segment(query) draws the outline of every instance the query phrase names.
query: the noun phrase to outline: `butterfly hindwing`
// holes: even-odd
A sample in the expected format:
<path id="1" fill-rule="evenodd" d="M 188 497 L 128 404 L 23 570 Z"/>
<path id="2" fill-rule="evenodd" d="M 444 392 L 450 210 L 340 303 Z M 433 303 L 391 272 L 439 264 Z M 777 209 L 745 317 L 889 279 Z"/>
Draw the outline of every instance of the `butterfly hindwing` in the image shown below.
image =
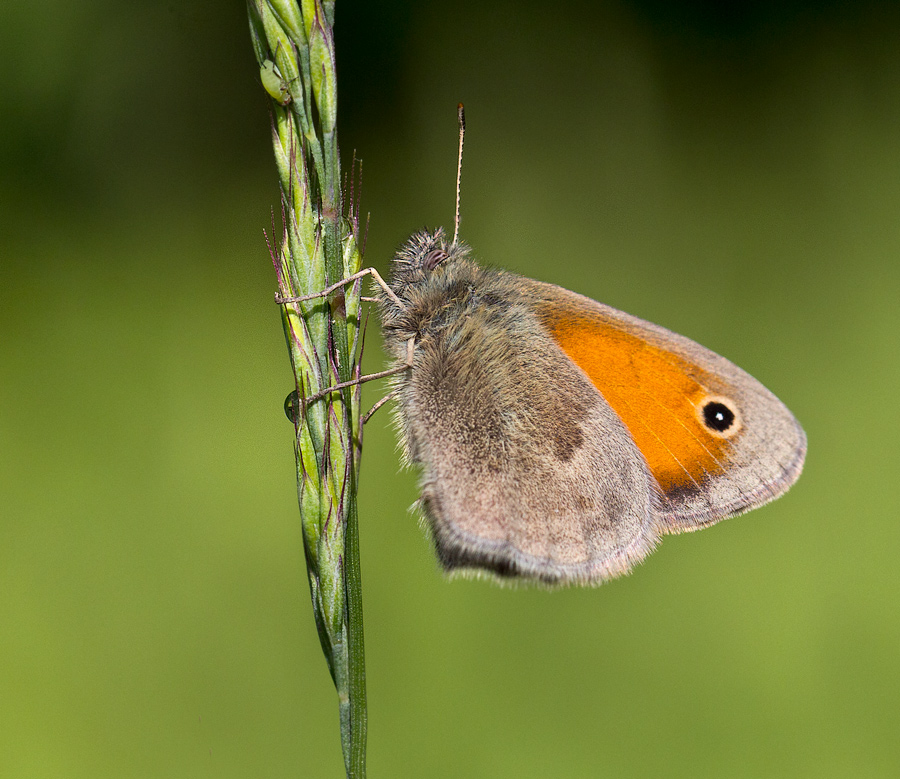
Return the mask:
<path id="1" fill-rule="evenodd" d="M 444 290 L 440 316 L 420 328 L 412 370 L 398 379 L 401 428 L 412 460 L 423 465 L 422 503 L 440 559 L 448 570 L 487 570 L 504 577 L 525 577 L 550 583 L 599 581 L 625 571 L 655 545 L 653 480 L 626 427 L 584 374 L 555 344 L 537 317 L 530 301 L 521 299 L 509 285 L 517 276 L 478 269 L 478 294 L 455 296 Z"/>

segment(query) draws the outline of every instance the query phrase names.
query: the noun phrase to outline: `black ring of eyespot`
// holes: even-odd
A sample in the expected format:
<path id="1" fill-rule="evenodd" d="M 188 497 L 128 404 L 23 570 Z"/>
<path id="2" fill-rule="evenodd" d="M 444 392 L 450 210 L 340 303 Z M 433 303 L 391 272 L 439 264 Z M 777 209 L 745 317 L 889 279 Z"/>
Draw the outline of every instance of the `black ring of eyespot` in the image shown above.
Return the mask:
<path id="1" fill-rule="evenodd" d="M 727 433 L 735 424 L 737 420 L 737 415 L 734 410 L 724 403 L 719 400 L 709 400 L 702 406 L 702 417 L 705 425 L 712 431 L 722 434 Z"/>
<path id="2" fill-rule="evenodd" d="M 425 270 L 431 271 L 441 262 L 448 259 L 449 255 L 442 249 L 433 249 L 425 255 L 422 265 Z"/>

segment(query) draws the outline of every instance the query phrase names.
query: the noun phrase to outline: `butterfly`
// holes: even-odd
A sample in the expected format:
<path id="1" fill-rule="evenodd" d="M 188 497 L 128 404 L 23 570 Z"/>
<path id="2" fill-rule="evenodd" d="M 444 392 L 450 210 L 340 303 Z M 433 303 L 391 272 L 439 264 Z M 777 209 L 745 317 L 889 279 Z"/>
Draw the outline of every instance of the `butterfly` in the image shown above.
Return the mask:
<path id="1" fill-rule="evenodd" d="M 384 339 L 400 370 L 393 379 L 399 430 L 407 460 L 422 467 L 422 507 L 441 564 L 448 572 L 471 571 L 554 584 L 593 583 L 624 573 L 652 549 L 661 535 L 698 529 L 771 501 L 787 490 L 800 474 L 806 451 L 806 435 L 789 410 L 757 380 L 725 359 L 689 339 L 558 286 L 478 265 L 465 245 L 437 231 L 415 233 L 395 256 L 389 287 L 393 295 L 381 294 Z"/>
<path id="2" fill-rule="evenodd" d="M 369 273 L 380 286 L 379 301 L 385 344 L 394 366 L 369 378 L 392 377 L 397 424 L 406 461 L 421 468 L 421 507 L 441 565 L 450 573 L 473 573 L 549 584 L 594 584 L 624 573 L 650 552 L 663 534 L 695 530 L 762 505 L 784 493 L 801 474 L 807 445 L 805 433 L 790 411 L 760 382 L 724 358 L 685 337 L 565 289 L 476 263 L 468 246 L 459 241 L 459 179 L 465 123 L 461 104 L 456 226 L 452 240 L 441 229 L 416 233 L 395 253 L 389 283 L 369 268 L 321 293 Z"/>

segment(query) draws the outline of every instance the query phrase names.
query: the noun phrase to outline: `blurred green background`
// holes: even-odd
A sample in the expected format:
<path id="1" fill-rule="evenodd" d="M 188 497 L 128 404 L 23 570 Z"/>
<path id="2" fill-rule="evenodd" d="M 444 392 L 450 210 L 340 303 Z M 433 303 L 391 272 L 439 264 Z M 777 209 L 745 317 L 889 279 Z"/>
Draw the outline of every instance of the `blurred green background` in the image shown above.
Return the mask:
<path id="1" fill-rule="evenodd" d="M 413 230 L 452 222 L 458 100 L 466 102 L 469 129 L 463 185 L 463 235 L 485 261 L 563 285 L 692 337 L 748 369 L 791 406 L 810 436 L 806 473 L 784 500 L 699 534 L 669 538 L 633 575 L 592 590 L 503 590 L 482 582 L 444 580 L 409 507 L 417 495 L 415 474 L 400 471 L 388 414 L 378 414 L 367 433 L 360 508 L 370 712 L 369 761 L 371 777 L 889 777 L 900 768 L 900 527 L 896 500 L 900 329 L 900 8 L 896 3 L 541 2 L 340 2 L 337 27 L 342 149 L 364 158 L 363 209 L 372 213 L 366 260 L 385 271 L 394 248 Z M 291 436 L 281 405 L 292 384 L 262 232 L 278 199 L 266 111 L 241 3 L 52 1 L 0 9 L 0 761 L 2 777 L 341 777 L 336 702 L 313 624 L 298 527 Z M 372 329 L 366 367 L 380 366 L 377 330 Z"/>

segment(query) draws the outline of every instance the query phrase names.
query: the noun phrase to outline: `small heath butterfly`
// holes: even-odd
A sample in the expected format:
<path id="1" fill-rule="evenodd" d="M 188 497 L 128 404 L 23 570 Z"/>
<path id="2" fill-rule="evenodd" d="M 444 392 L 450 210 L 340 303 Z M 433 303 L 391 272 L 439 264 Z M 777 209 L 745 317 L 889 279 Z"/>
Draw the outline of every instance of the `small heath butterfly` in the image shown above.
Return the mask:
<path id="1" fill-rule="evenodd" d="M 685 337 L 562 288 L 476 264 L 467 245 L 458 241 L 459 185 L 458 179 L 456 234 L 449 241 L 442 230 L 414 234 L 394 256 L 390 284 L 379 295 L 386 348 L 395 359 L 394 394 L 400 433 L 407 460 L 422 467 L 422 507 L 441 563 L 448 572 L 475 572 L 552 584 L 595 584 L 624 573 L 650 552 L 662 534 L 695 530 L 761 505 L 783 494 L 800 475 L 806 451 L 806 435 L 789 410 L 757 380 L 725 359 Z M 464 121 L 460 105 L 460 161 Z"/>

